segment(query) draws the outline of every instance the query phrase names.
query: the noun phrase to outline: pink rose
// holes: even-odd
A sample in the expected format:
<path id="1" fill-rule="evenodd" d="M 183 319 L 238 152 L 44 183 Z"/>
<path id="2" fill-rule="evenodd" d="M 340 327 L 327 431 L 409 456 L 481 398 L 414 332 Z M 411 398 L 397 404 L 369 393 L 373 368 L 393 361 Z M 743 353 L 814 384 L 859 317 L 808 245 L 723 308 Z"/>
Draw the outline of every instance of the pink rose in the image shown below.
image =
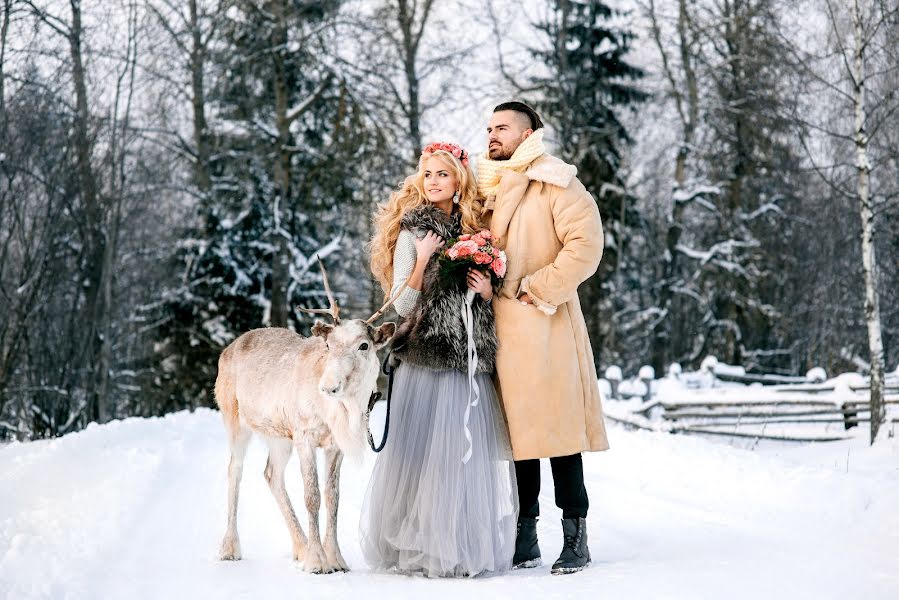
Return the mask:
<path id="1" fill-rule="evenodd" d="M 461 158 L 461 154 L 462 154 L 461 150 L 458 148 L 456 148 L 452 150 L 452 154 L 456 159 Z"/>
<path id="2" fill-rule="evenodd" d="M 447 251 L 447 255 L 450 259 L 454 260 L 458 258 L 458 252 L 455 245 L 451 248 Z"/>
<path id="3" fill-rule="evenodd" d="M 500 252 L 501 252 L 498 248 L 494 247 L 492 249 L 492 255 L 497 258 L 501 257 L 500 256 Z"/>
<path id="4" fill-rule="evenodd" d="M 495 258 L 491 264 L 491 268 L 496 275 L 501 278 L 505 276 L 506 270 L 506 265 L 505 261 L 501 258 Z"/>
<path id="5" fill-rule="evenodd" d="M 473 241 L 469 240 L 467 241 L 461 241 L 453 246 L 457 249 L 457 256 L 461 258 L 470 256 L 477 252 L 478 248 L 476 244 Z"/>
<path id="6" fill-rule="evenodd" d="M 471 234 L 463 234 L 459 236 L 458 240 L 461 241 L 466 241 L 471 239 Z"/>
<path id="7" fill-rule="evenodd" d="M 493 262 L 493 258 L 490 254 L 480 251 L 474 252 L 474 261 L 478 264 L 490 264 Z"/>
<path id="8" fill-rule="evenodd" d="M 486 240 L 490 240 L 494 237 L 493 236 L 490 230 L 484 230 L 480 232 L 480 236 L 484 239 Z"/>
<path id="9" fill-rule="evenodd" d="M 471 237 L 472 241 L 479 246 L 481 246 L 485 245 L 486 241 L 481 237 L 480 233 L 478 233 Z"/>

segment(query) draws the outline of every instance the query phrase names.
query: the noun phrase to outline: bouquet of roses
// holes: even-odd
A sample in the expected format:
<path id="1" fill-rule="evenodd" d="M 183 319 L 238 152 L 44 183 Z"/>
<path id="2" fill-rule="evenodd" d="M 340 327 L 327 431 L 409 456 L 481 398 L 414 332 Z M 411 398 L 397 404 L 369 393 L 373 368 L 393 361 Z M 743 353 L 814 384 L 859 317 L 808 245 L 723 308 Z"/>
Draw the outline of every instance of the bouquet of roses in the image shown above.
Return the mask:
<path id="1" fill-rule="evenodd" d="M 475 234 L 464 234 L 455 239 L 449 240 L 447 247 L 439 256 L 441 277 L 445 280 L 457 278 L 463 282 L 468 270 L 472 268 L 490 274 L 492 283 L 498 287 L 506 274 L 507 260 L 505 252 L 493 245 L 494 238 L 490 230 L 483 230 Z"/>

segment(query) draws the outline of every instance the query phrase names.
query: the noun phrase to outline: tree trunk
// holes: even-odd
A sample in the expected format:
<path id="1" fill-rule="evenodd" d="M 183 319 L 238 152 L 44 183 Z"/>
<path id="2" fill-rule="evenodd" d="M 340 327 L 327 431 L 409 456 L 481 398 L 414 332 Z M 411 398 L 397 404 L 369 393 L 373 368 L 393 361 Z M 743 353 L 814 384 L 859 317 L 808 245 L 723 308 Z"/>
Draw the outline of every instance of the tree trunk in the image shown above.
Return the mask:
<path id="1" fill-rule="evenodd" d="M 137 60 L 137 20 L 136 9 L 132 4 L 129 8 L 128 23 L 128 39 L 125 64 L 117 80 L 111 127 L 110 162 L 109 180 L 110 184 L 110 205 L 106 212 L 107 222 L 106 226 L 107 236 L 103 262 L 102 301 L 104 307 L 99 326 L 102 333 L 99 359 L 95 374 L 99 422 L 104 423 L 115 416 L 110 400 L 111 377 L 113 368 L 113 319 L 112 310 L 116 279 L 116 264 L 122 207 L 125 191 L 126 172 L 125 168 L 127 139 L 134 88 L 135 68 Z M 119 122 L 119 108 L 126 77 L 127 81 L 124 112 Z"/>
<path id="2" fill-rule="evenodd" d="M 189 14 L 192 42 L 190 61 L 194 140 L 196 152 L 195 175 L 196 184 L 204 198 L 208 195 L 211 187 L 211 179 L 209 171 L 209 164 L 210 152 L 208 138 L 208 129 L 205 111 L 205 87 L 204 76 L 206 49 L 202 38 L 197 7 L 197 0 L 189 0 Z"/>
<path id="3" fill-rule="evenodd" d="M 82 324 L 84 333 L 83 354 L 80 363 L 81 370 L 79 380 L 86 387 L 94 382 L 89 374 L 94 371 L 101 349 L 101 332 L 99 327 L 105 307 L 102 292 L 103 274 L 106 245 L 104 210 L 97 188 L 96 176 L 92 164 L 92 145 L 90 137 L 90 115 L 85 71 L 83 66 L 81 9 L 79 0 L 70 0 L 72 23 L 68 36 L 72 66 L 73 81 L 76 98 L 76 111 L 73 130 L 79 185 L 84 205 L 84 229 L 83 272 L 85 288 L 84 320 Z M 85 393 L 89 399 L 89 418 L 96 421 L 100 418 L 101 409 L 95 389 L 86 389 Z"/>
<path id="4" fill-rule="evenodd" d="M 421 150 L 421 138 L 420 127 L 421 113 L 419 87 L 419 80 L 416 67 L 418 48 L 415 37 L 415 27 L 414 19 L 417 6 L 414 1 L 410 11 L 408 0 L 398 0 L 398 19 L 402 36 L 402 51 L 405 77 L 409 95 L 406 113 L 408 124 L 408 139 L 410 146 L 412 164 L 418 161 Z M 427 20 L 427 14 L 422 18 Z"/>
<path id="5" fill-rule="evenodd" d="M 686 0 L 679 0 L 678 26 L 678 44 L 684 78 L 685 95 L 678 87 L 677 81 L 670 69 L 667 57 L 656 20 L 654 3 L 650 3 L 651 17 L 653 21 L 653 32 L 677 105 L 682 127 L 682 137 L 675 159 L 674 181 L 666 237 L 666 251 L 663 258 L 662 277 L 658 301 L 660 315 L 658 323 L 654 329 L 650 351 L 650 362 L 657 373 L 663 373 L 670 359 L 671 325 L 669 313 L 673 299 L 673 285 L 677 274 L 678 244 L 683 231 L 682 218 L 687 201 L 678 197 L 678 193 L 683 191 L 686 180 L 686 164 L 692 147 L 698 111 L 698 88 L 687 34 L 689 22 Z M 683 106 L 686 102 L 686 113 Z"/>
<path id="6" fill-rule="evenodd" d="M 865 288 L 865 317 L 867 328 L 871 367 L 871 394 L 870 398 L 871 412 L 870 444 L 875 442 L 880 427 L 885 419 L 885 408 L 883 394 L 884 362 L 884 349 L 882 339 L 874 237 L 874 213 L 869 187 L 870 165 L 868 157 L 868 140 L 866 128 L 864 30 L 858 0 L 853 0 L 852 17 L 855 41 L 854 64 L 854 90 L 856 166 L 857 176 L 857 188 L 862 226 L 862 254 Z"/>
<path id="7" fill-rule="evenodd" d="M 6 117 L 5 114 L 5 71 L 4 73 L 6 49 L 12 8 L 12 0 L 2 0 L 3 11 L 2 20 L 2 24 L 0 24 L 0 132 L 2 132 Z"/>
<path id="8" fill-rule="evenodd" d="M 272 208 L 273 212 L 272 245 L 275 251 L 272 257 L 271 275 L 270 325 L 276 327 L 286 327 L 288 316 L 289 250 L 281 219 L 281 209 L 287 207 L 290 197 L 291 165 L 289 120 L 287 115 L 288 109 L 288 95 L 284 57 L 288 41 L 285 11 L 286 7 L 282 1 L 272 8 L 276 15 L 276 24 L 273 30 L 272 49 L 272 56 L 274 63 L 274 86 L 276 124 L 278 135 L 274 169 L 277 189 Z"/>

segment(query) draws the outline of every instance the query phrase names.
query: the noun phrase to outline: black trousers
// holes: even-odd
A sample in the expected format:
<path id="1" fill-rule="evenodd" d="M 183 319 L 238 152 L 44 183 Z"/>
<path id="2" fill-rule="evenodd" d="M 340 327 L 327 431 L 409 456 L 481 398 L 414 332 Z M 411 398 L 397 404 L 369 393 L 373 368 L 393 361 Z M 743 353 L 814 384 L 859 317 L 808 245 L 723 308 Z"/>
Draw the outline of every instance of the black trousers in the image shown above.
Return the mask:
<path id="1" fill-rule="evenodd" d="M 574 455 L 550 458 L 555 490 L 555 503 L 563 511 L 563 518 L 586 517 L 589 506 L 588 498 L 584 483 L 581 453 Z M 540 475 L 540 459 L 529 460 L 515 461 L 515 466 L 520 506 L 520 518 L 535 518 L 539 516 L 539 505 L 538 498 L 541 486 Z"/>

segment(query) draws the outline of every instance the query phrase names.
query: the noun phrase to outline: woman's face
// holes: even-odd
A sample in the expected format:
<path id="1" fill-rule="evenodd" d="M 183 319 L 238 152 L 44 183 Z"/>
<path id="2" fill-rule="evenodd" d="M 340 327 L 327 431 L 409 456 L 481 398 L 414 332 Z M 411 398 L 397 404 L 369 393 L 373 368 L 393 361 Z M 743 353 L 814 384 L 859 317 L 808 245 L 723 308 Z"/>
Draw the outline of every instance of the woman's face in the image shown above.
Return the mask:
<path id="1" fill-rule="evenodd" d="M 423 166 L 424 177 L 423 180 L 423 188 L 428 200 L 432 203 L 442 203 L 447 201 L 451 201 L 458 188 L 459 184 L 453 170 L 449 168 L 442 159 L 432 156 L 425 159 Z"/>

